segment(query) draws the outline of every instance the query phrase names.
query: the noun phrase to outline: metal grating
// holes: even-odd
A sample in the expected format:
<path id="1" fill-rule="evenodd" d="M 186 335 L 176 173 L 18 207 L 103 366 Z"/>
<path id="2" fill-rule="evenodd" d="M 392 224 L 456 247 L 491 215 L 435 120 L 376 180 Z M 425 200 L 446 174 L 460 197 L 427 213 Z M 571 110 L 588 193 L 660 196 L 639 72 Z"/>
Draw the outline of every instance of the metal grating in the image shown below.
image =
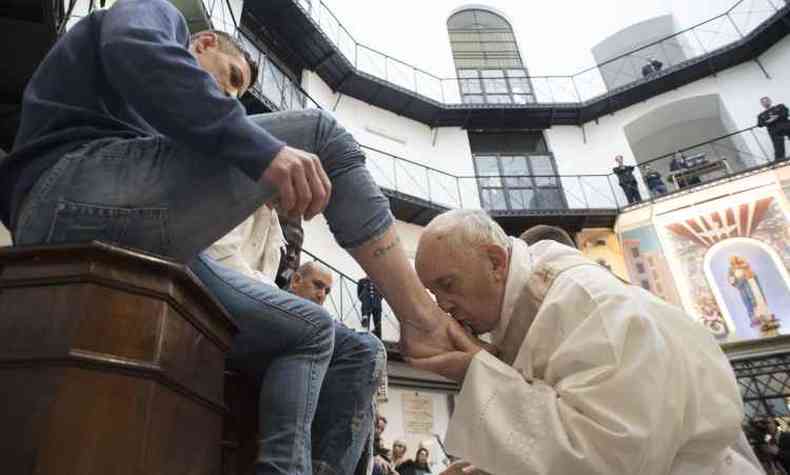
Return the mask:
<path id="1" fill-rule="evenodd" d="M 756 417 L 786 417 L 790 416 L 788 405 L 790 401 L 790 352 L 785 353 L 732 361 L 732 365 L 739 385 L 744 404 L 747 419 L 752 419 Z"/>

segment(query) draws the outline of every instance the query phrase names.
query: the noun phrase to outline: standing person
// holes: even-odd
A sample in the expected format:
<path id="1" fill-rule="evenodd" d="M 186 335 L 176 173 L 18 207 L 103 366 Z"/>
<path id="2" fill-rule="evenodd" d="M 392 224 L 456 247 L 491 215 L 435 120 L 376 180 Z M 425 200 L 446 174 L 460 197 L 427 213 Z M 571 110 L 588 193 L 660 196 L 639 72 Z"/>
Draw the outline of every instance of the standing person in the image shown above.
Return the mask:
<path id="1" fill-rule="evenodd" d="M 652 166 L 648 164 L 644 168 L 643 176 L 647 186 L 653 196 L 659 196 L 667 193 L 667 189 L 660 173 L 652 168 Z"/>
<path id="2" fill-rule="evenodd" d="M 373 332 L 380 340 L 382 333 L 382 296 L 373 281 L 366 277 L 358 280 L 357 290 L 358 298 L 361 304 L 361 313 L 363 317 L 363 326 L 368 327 L 372 318 L 373 328 Z"/>
<path id="3" fill-rule="evenodd" d="M 303 318 L 285 318 L 267 303 L 276 304 L 282 293 L 273 286 L 284 242 L 276 210 L 263 205 L 259 210 L 210 247 L 193 269 L 211 293 L 219 297 L 233 315 L 246 314 L 264 316 L 245 322 L 246 334 L 237 339 L 228 357 L 228 365 L 261 381 L 262 385 L 278 384 L 276 369 L 284 368 L 295 377 L 308 376 L 294 371 L 300 365 L 289 363 L 290 359 L 305 358 L 305 354 L 288 350 L 289 345 L 299 348 L 298 341 L 309 340 L 314 327 L 333 325 L 331 316 L 314 308 L 312 304 L 322 307 L 333 283 L 332 273 L 317 262 L 309 262 L 296 269 L 289 286 L 289 291 L 306 302 L 292 302 L 294 314 Z M 290 398 L 296 401 L 307 399 L 312 392 L 319 393 L 313 424 L 294 424 L 290 412 L 267 414 L 260 430 L 261 444 L 277 445 L 303 431 L 310 433 L 313 473 L 349 473 L 359 460 L 373 424 L 373 397 L 385 367 L 386 353 L 380 341 L 368 333 L 358 333 L 334 320 L 334 341 L 324 379 L 307 377 L 304 384 L 290 383 Z"/>
<path id="4" fill-rule="evenodd" d="M 368 332 L 357 332 L 335 320 L 335 346 L 320 394 L 317 411 L 312 430 L 316 440 L 313 445 L 319 459 L 332 461 L 329 465 L 335 473 L 351 473 L 359 462 L 364 448 L 375 422 L 374 397 L 386 367 L 386 352 L 380 340 Z M 307 262 L 299 267 L 293 275 L 289 288 L 292 293 L 322 307 L 333 285 L 333 274 L 319 262 Z"/>
<path id="5" fill-rule="evenodd" d="M 301 264 L 300 260 L 304 237 L 304 232 L 301 217 L 290 217 L 284 214 L 280 219 L 281 230 L 285 243 L 277 273 L 276 283 L 279 288 L 286 289 L 289 285 L 294 274 Z"/>
<path id="6" fill-rule="evenodd" d="M 773 105 L 770 97 L 765 96 L 760 99 L 764 111 L 758 115 L 758 127 L 766 127 L 772 141 L 775 153 L 774 161 L 780 161 L 787 160 L 785 145 L 785 138 L 790 136 L 790 121 L 788 121 L 788 108 L 783 104 L 779 104 Z"/>
<path id="7" fill-rule="evenodd" d="M 419 242 L 415 264 L 419 276 L 445 311 L 471 328 L 475 334 L 491 332 L 493 345 L 501 350 L 497 359 L 463 333 L 454 333 L 456 348 L 451 353 L 410 361 L 415 366 L 448 377 L 463 384 L 447 432 L 447 451 L 492 474 L 721 475 L 758 475 L 762 471 L 740 428 L 744 417 L 743 403 L 732 367 L 711 333 L 677 308 L 637 286 L 625 284 L 575 249 L 545 240 L 532 246 L 509 236 L 484 211 L 452 210 L 437 217 L 425 228 Z"/>
<path id="8" fill-rule="evenodd" d="M 81 242 L 104 240 L 163 255 L 188 264 L 208 287 L 224 290 L 215 294 L 241 328 L 232 345 L 251 362 L 270 344 L 271 335 L 256 331 L 274 324 L 298 325 L 301 336 L 277 342 L 290 356 L 267 368 L 272 384 L 262 385 L 260 403 L 272 439 L 262 445 L 257 474 L 313 473 L 310 432 L 319 394 L 310 388 L 321 385 L 330 360 L 335 331 L 324 310 L 274 288 L 248 306 L 235 298 L 247 289 L 234 275 L 224 274 L 203 251 L 266 203 L 277 203 L 284 213 L 309 219 L 323 212 L 336 239 L 377 284 L 401 321 L 401 346 L 407 355 L 436 354 L 435 343 L 450 348 L 449 331 L 460 331 L 433 302 L 413 271 L 396 231 L 387 200 L 364 165 L 365 157 L 357 143 L 332 115 L 318 109 L 248 116 L 238 99 L 256 82 L 257 64 L 231 36 L 215 30 L 190 34 L 184 17 L 168 0 L 118 0 L 111 8 L 93 12 L 76 23 L 53 47 L 28 83 L 23 98 L 20 125 L 12 153 L 0 160 L 0 219 L 12 231 L 15 245 Z M 283 396 L 283 387 L 303 397 Z M 268 314 L 259 313 L 259 305 L 266 307 Z"/>
<path id="9" fill-rule="evenodd" d="M 619 184 L 625 195 L 629 204 L 632 204 L 641 201 L 641 196 L 638 187 L 637 181 L 634 175 L 634 166 L 625 166 L 623 163 L 623 159 L 622 155 L 617 155 L 615 158 L 617 165 L 613 170 L 618 179 Z"/>

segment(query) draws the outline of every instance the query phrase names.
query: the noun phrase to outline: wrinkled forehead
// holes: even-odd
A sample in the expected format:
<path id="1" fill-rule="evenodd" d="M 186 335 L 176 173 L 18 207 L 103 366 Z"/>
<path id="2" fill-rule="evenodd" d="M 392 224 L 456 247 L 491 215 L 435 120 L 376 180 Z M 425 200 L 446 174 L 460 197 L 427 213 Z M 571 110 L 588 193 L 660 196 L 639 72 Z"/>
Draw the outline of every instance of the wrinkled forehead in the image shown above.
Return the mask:
<path id="1" fill-rule="evenodd" d="M 453 240 L 439 239 L 430 236 L 426 239 L 421 240 L 415 260 L 415 267 L 419 277 L 426 284 L 444 274 L 448 272 L 455 260 L 462 258 L 454 247 Z"/>

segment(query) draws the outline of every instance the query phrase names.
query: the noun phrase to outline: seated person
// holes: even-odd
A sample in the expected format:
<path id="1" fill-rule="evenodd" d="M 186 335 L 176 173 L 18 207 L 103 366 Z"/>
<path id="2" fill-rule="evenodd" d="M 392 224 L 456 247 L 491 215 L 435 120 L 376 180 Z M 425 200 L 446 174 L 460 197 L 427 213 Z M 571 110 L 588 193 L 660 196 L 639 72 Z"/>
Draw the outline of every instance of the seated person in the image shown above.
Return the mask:
<path id="1" fill-rule="evenodd" d="M 666 193 L 667 191 L 666 185 L 663 180 L 661 174 L 654 169 L 649 164 L 644 167 L 643 176 L 647 186 L 653 196 L 659 196 Z"/>
<path id="2" fill-rule="evenodd" d="M 269 306 L 261 302 L 276 302 L 276 295 L 281 293 L 274 285 L 284 240 L 276 211 L 264 205 L 236 228 L 209 248 L 202 261 L 196 272 L 212 293 L 221 296 L 223 303 L 229 308 L 245 307 L 262 317 L 255 328 L 255 355 L 251 357 L 246 351 L 231 351 L 228 357 L 230 365 L 259 377 L 264 385 L 271 383 L 266 368 L 278 365 L 283 341 L 297 341 L 310 335 L 300 320 L 278 322 L 275 314 L 268 320 Z M 320 392 L 311 431 L 312 442 L 313 471 L 320 474 L 323 466 L 337 473 L 351 473 L 359 460 L 373 424 L 373 398 L 385 366 L 386 354 L 380 341 L 368 333 L 358 333 L 334 320 L 334 345 L 322 384 L 292 385 L 290 396 L 298 400 L 308 398 L 308 393 L 299 397 L 298 389 Z M 321 307 L 332 288 L 333 280 L 331 272 L 317 262 L 308 262 L 300 266 L 292 277 L 289 288 L 291 293 Z M 313 305 L 303 301 L 300 313 L 331 321 L 332 317 L 324 312 L 308 311 Z M 263 434 L 269 434 L 278 418 L 266 414 Z M 228 287 L 245 292 L 226 292 Z M 284 433 L 284 427 L 279 427 L 279 434 Z M 213 275 L 205 275 L 208 267 Z"/>
<path id="3" fill-rule="evenodd" d="M 532 246 L 509 236 L 483 211 L 452 210 L 434 219 L 421 235 L 415 263 L 419 277 L 435 296 L 440 306 L 457 320 L 468 323 L 476 334 L 492 332 L 493 344 L 500 349 L 499 359 L 482 349 L 465 333 L 454 332 L 455 350 L 436 356 L 409 361 L 414 365 L 463 383 L 448 429 L 446 443 L 448 452 L 491 474 L 663 474 L 760 474 L 759 465 L 740 428 L 745 414 L 738 386 L 726 356 L 707 329 L 673 306 L 637 286 L 625 285 L 602 267 L 581 255 L 577 250 L 545 240 Z"/>
<path id="4" fill-rule="evenodd" d="M 313 109 L 248 117 L 239 99 L 256 80 L 257 64 L 231 36 L 214 30 L 191 35 L 182 15 L 168 0 L 119 0 L 110 8 L 96 11 L 80 20 L 55 44 L 28 83 L 23 98 L 19 130 L 11 153 L 0 160 L 0 219 L 9 228 L 17 245 L 103 240 L 148 251 L 188 264 L 231 314 L 241 329 L 230 352 L 253 373 L 259 372 L 259 359 L 279 356 L 269 365 L 259 401 L 265 422 L 257 474 L 313 474 L 310 434 L 321 385 L 332 356 L 335 326 L 324 309 L 288 293 L 262 286 L 258 280 L 231 271 L 201 252 L 245 220 L 265 203 L 277 203 L 286 214 L 309 219 L 323 211 L 337 242 L 353 256 L 385 296 L 401 322 L 401 346 L 408 355 L 436 354 L 435 344 L 449 348 L 449 332 L 460 330 L 433 302 L 412 270 L 394 227 L 387 200 L 364 165 L 364 155 L 355 140 L 330 114 Z"/>

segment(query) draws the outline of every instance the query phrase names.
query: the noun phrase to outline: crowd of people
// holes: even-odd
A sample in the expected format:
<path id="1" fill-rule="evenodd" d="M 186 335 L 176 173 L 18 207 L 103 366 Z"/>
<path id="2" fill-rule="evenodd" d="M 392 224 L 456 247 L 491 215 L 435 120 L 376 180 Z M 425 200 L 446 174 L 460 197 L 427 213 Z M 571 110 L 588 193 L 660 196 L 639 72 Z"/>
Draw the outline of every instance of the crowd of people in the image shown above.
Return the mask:
<path id="1" fill-rule="evenodd" d="M 93 12 L 75 24 L 50 51 L 30 81 L 24 95 L 20 127 L 12 152 L 0 162 L 0 218 L 13 234 L 15 246 L 104 240 L 162 255 L 187 265 L 240 326 L 228 354 L 228 365 L 261 382 L 257 474 L 352 474 L 364 465 L 374 423 L 374 394 L 386 363 L 380 340 L 368 332 L 356 332 L 333 320 L 322 306 L 332 286 L 332 273 L 315 262 L 295 268 L 282 289 L 274 285 L 282 241 L 276 218 L 308 220 L 322 212 L 336 240 L 357 262 L 400 321 L 400 346 L 408 364 L 443 376 L 461 385 L 446 438 L 448 453 L 461 459 L 442 472 L 446 475 L 484 472 L 499 474 L 758 474 L 762 470 L 742 431 L 743 405 L 730 363 L 710 333 L 677 309 L 637 286 L 628 285 L 566 243 L 532 235 L 528 242 L 510 237 L 489 215 L 479 210 L 452 210 L 435 217 L 422 232 L 413 267 L 398 236 L 387 200 L 365 166 L 365 156 L 355 140 L 329 112 L 308 110 L 248 116 L 238 99 L 256 82 L 256 63 L 235 39 L 219 31 L 189 32 L 184 17 L 168 0 L 118 0 L 111 8 Z M 404 443 L 385 451 L 381 437 L 385 420 L 378 418 L 371 453 L 374 469 L 402 475 L 432 473 L 427 447 L 418 447 L 410 459 Z M 620 158 L 623 186 L 634 184 Z M 769 113 L 765 123 L 776 125 L 781 113 Z M 638 190 L 631 188 L 628 197 L 639 200 Z"/>

